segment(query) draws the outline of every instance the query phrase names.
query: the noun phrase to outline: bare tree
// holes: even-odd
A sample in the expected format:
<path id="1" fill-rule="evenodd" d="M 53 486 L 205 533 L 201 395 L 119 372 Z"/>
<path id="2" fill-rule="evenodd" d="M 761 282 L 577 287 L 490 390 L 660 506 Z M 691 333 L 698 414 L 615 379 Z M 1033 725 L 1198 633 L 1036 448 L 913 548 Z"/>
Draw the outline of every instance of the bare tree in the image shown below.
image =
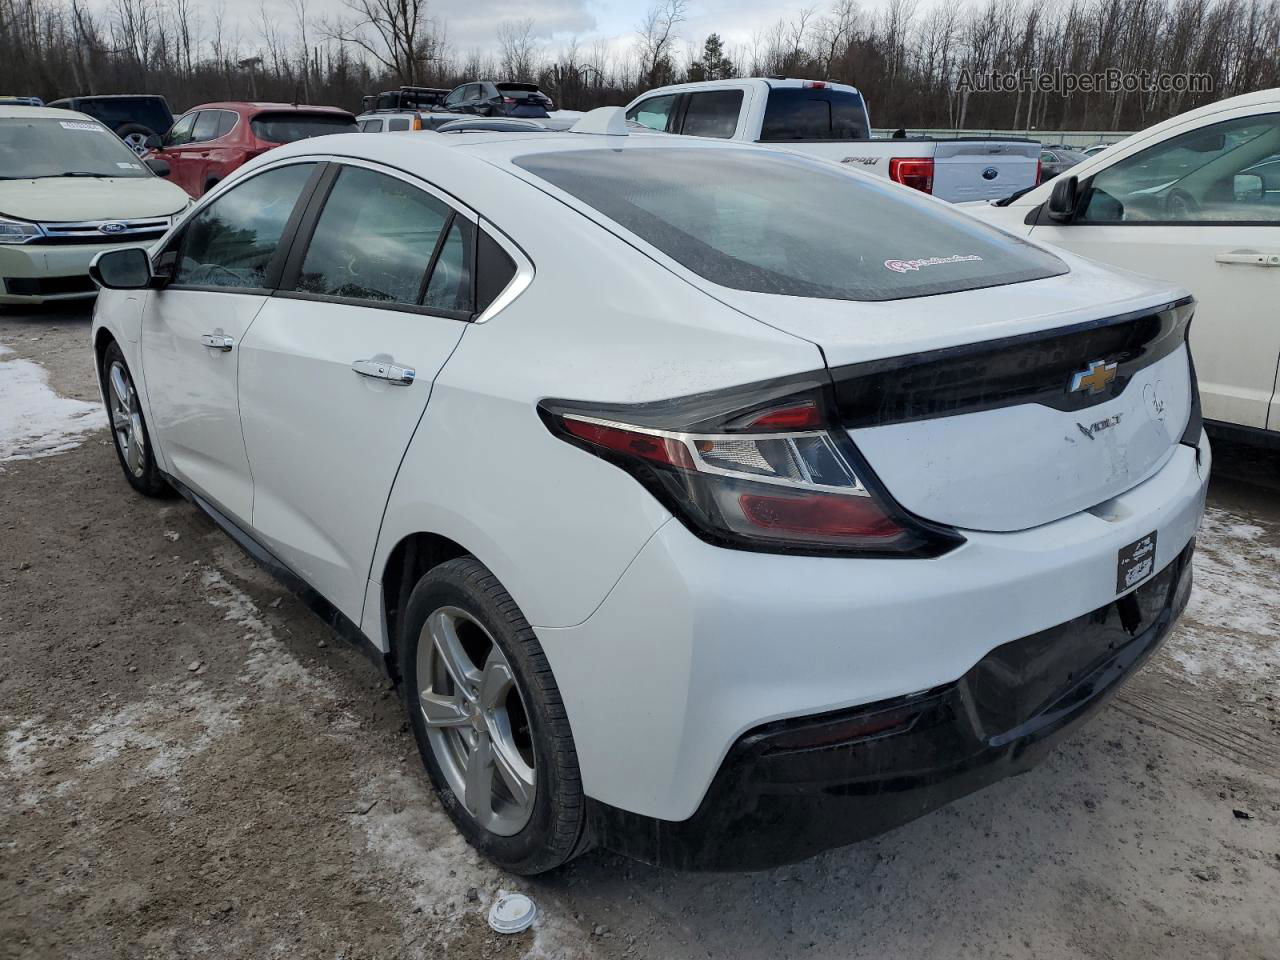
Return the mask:
<path id="1" fill-rule="evenodd" d="M 679 24 L 685 21 L 688 0 L 659 0 L 645 15 L 637 29 L 639 37 L 637 46 L 640 62 L 640 72 L 642 83 L 651 87 L 661 85 L 669 80 L 673 67 L 670 56 L 676 38 L 675 31 Z"/>
<path id="2" fill-rule="evenodd" d="M 388 71 L 402 83 L 411 84 L 416 82 L 424 63 L 435 55 L 430 36 L 430 25 L 426 19 L 427 0 L 341 0 L 348 14 L 327 26 L 327 33 L 336 41 L 357 47 Z"/>
<path id="3" fill-rule="evenodd" d="M 536 46 L 533 39 L 534 22 L 531 17 L 520 21 L 503 20 L 498 27 L 497 34 L 502 74 L 505 79 L 524 81 L 535 80 L 535 68 Z"/>

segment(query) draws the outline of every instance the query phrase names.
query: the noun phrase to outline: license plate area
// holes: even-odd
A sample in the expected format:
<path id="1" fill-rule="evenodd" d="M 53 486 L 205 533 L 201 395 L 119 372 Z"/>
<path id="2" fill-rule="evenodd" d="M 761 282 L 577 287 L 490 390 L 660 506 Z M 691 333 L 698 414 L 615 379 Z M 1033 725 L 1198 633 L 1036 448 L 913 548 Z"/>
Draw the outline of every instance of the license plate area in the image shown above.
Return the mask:
<path id="1" fill-rule="evenodd" d="M 1116 595 L 1123 594 L 1147 580 L 1155 571 L 1157 531 L 1152 532 L 1123 547 L 1118 551 Z"/>

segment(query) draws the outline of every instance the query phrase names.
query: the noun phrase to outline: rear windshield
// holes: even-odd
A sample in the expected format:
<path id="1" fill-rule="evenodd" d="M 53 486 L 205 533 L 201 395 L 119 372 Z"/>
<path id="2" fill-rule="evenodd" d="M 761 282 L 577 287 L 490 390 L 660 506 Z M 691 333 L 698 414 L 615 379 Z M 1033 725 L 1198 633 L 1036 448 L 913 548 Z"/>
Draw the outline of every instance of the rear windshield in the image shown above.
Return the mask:
<path id="1" fill-rule="evenodd" d="M 100 100 L 85 99 L 78 102 L 77 110 L 100 120 L 114 130 L 130 123 L 147 127 L 154 133 L 163 135 L 172 124 L 173 117 L 165 102 L 159 98 L 149 97 L 130 98 L 122 97 Z"/>
<path id="2" fill-rule="evenodd" d="M 19 118 L 0 119 L 0 179 L 22 179 L 70 176 L 139 178 L 153 175 L 119 137 L 98 122 L 68 115 L 67 119 Z"/>
<path id="3" fill-rule="evenodd" d="M 796 88 L 772 88 L 769 93 L 760 137 L 761 141 L 829 140 L 865 139 L 869 137 L 869 124 L 865 104 L 861 95 L 855 92 L 826 89 Z"/>
<path id="4" fill-rule="evenodd" d="M 255 116 L 250 123 L 256 137 L 269 142 L 284 144 L 311 137 L 344 132 L 356 132 L 358 128 L 354 118 L 338 114 L 265 113 Z"/>
<path id="5" fill-rule="evenodd" d="M 841 300 L 874 301 L 933 295 L 1034 280 L 1067 273 L 1066 264 L 1048 253 L 903 188 L 860 177 L 837 166 L 771 151 L 724 149 L 712 155 L 700 149 L 640 148 L 532 154 L 515 160 L 516 165 L 582 201 L 708 281 L 744 291 Z"/>

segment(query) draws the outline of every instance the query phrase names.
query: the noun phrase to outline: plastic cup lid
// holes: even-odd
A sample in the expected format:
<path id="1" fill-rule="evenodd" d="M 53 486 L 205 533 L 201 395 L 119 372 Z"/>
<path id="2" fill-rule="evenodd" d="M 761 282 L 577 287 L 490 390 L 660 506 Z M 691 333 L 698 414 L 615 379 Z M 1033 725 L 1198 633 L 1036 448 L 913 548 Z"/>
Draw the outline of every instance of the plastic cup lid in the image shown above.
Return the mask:
<path id="1" fill-rule="evenodd" d="M 500 933 L 511 934 L 522 932 L 531 926 L 537 915 L 537 908 L 533 901 L 522 893 L 501 895 L 492 905 L 488 915 L 488 922 L 492 929 Z"/>

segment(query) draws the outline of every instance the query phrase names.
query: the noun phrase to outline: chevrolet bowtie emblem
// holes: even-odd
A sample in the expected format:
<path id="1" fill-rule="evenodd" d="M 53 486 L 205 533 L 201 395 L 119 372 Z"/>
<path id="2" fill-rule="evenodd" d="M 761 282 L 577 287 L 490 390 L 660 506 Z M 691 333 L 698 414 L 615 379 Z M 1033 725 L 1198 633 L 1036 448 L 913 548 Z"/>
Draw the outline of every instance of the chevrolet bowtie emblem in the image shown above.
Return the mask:
<path id="1" fill-rule="evenodd" d="M 1086 370 L 1077 372 L 1072 376 L 1069 392 L 1078 392 L 1085 389 L 1089 394 L 1096 394 L 1102 392 L 1116 377 L 1116 363 L 1107 363 L 1102 360 L 1095 360 L 1090 362 Z"/>

